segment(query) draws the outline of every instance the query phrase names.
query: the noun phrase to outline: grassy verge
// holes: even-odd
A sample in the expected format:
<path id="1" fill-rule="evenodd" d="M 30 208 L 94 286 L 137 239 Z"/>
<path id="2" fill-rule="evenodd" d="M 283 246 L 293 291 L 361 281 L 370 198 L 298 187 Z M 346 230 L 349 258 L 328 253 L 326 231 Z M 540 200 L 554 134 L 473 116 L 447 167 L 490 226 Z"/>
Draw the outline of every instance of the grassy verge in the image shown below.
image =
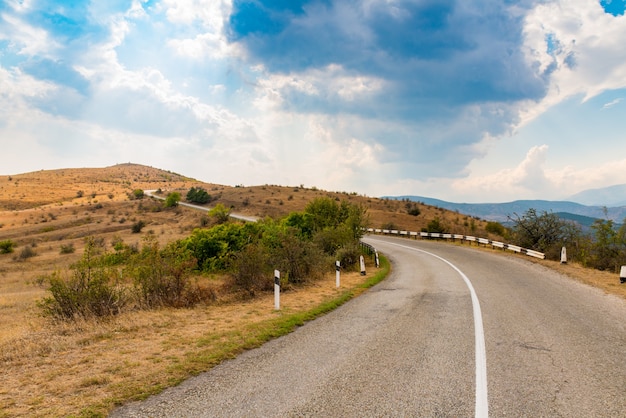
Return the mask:
<path id="1" fill-rule="evenodd" d="M 342 274 L 341 288 L 335 288 L 334 274 L 319 282 L 286 290 L 281 296 L 281 311 L 273 310 L 273 293 L 260 294 L 257 298 L 244 300 L 226 298 L 220 303 L 188 309 L 162 309 L 154 311 L 129 312 L 107 320 L 99 321 L 90 320 L 52 324 L 31 315 L 30 331 L 0 344 L 0 361 L 4 368 L 3 382 L 0 386 L 0 417 L 26 416 L 31 417 L 72 416 L 95 417 L 104 416 L 115 406 L 134 400 L 144 399 L 237 355 L 246 350 L 257 347 L 269 340 L 290 332 L 297 327 L 334 309 L 360 293 L 384 277 L 388 269 L 372 270 L 365 278 L 356 273 Z"/>
<path id="2" fill-rule="evenodd" d="M 195 342 L 199 350 L 190 352 L 181 362 L 172 366 L 168 381 L 158 385 L 146 384 L 130 381 L 120 386 L 118 395 L 106 400 L 100 405 L 83 410 L 82 416 L 92 416 L 99 411 L 108 411 L 112 406 L 119 405 L 129 400 L 141 400 L 158 393 L 167 387 L 175 385 L 190 377 L 206 371 L 225 360 L 233 358 L 244 351 L 258 347 L 270 340 L 287 334 L 309 321 L 313 320 L 335 309 L 384 279 L 390 271 L 390 265 L 387 259 L 381 256 L 381 268 L 373 276 L 369 277 L 363 282 L 344 290 L 335 297 L 325 301 L 315 307 L 299 312 L 281 312 L 278 317 L 246 326 L 240 329 L 217 335 L 204 336 Z M 215 341 L 219 341 L 219 345 L 215 346 Z"/>

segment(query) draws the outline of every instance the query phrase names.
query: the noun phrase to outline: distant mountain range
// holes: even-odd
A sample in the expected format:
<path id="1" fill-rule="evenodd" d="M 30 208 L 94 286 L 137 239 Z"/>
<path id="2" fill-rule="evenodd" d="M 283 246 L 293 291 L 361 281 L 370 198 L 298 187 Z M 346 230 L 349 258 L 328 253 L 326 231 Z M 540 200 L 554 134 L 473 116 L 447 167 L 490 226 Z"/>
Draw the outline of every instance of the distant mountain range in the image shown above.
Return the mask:
<path id="1" fill-rule="evenodd" d="M 539 212 L 548 212 L 557 213 L 561 218 L 574 220 L 584 226 L 590 226 L 595 219 L 610 219 L 618 223 L 622 222 L 626 216 L 626 184 L 600 189 L 586 190 L 571 197 L 571 201 L 521 200 L 504 203 L 454 203 L 432 198 L 411 195 L 399 196 L 386 196 L 392 199 L 405 199 L 443 208 L 487 220 L 502 222 L 506 223 L 510 217 L 515 219 L 517 215 L 522 216 L 527 210 L 532 208 Z M 579 202 L 597 202 L 589 206 Z"/>
<path id="2" fill-rule="evenodd" d="M 585 205 L 594 206 L 619 207 L 626 206 L 626 184 L 621 184 L 603 188 L 586 190 L 571 196 L 567 200 Z"/>

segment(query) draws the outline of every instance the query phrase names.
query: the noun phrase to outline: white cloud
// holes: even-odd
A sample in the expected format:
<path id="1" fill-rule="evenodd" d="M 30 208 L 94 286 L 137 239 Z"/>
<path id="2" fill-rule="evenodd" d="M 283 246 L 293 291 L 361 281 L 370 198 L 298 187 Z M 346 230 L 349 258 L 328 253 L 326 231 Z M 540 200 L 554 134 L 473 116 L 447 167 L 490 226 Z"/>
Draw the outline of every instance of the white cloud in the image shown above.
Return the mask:
<path id="1" fill-rule="evenodd" d="M 232 0 L 164 0 L 163 5 L 166 9 L 167 20 L 175 24 L 190 27 L 199 22 L 201 30 L 193 36 L 168 40 L 167 45 L 179 55 L 197 59 L 207 58 L 214 59 L 219 59 L 243 54 L 236 44 L 229 43 L 225 34 L 224 27 L 232 11 Z"/>
<path id="2" fill-rule="evenodd" d="M 301 73 L 277 74 L 271 74 L 257 80 L 257 97 L 254 104 L 260 109 L 276 109 L 284 105 L 286 96 L 295 93 L 312 98 L 322 97 L 326 100 L 330 98 L 347 103 L 369 98 L 382 91 L 386 84 L 384 80 L 375 77 L 349 73 L 341 65 L 331 64 L 321 69 L 309 69 Z"/>
<path id="3" fill-rule="evenodd" d="M 608 109 L 619 104 L 619 103 L 623 101 L 623 98 L 617 98 L 603 105 L 602 109 Z"/>
<path id="4" fill-rule="evenodd" d="M 33 26 L 18 17 L 5 13 L 3 13 L 0 17 L 7 24 L 0 26 L 0 40 L 6 40 L 10 42 L 11 46 L 17 50 L 19 54 L 23 55 L 50 58 L 54 57 L 57 51 L 61 48 L 61 44 L 52 39 L 48 32 L 43 29 Z"/>
<path id="5" fill-rule="evenodd" d="M 583 0 L 558 0 L 539 4 L 525 19 L 525 48 L 527 59 L 535 65 L 540 73 L 545 73 L 550 80 L 549 90 L 539 104 L 529 102 L 524 110 L 522 121 L 527 122 L 542 113 L 550 107 L 572 96 L 580 95 L 585 101 L 605 91 L 626 87 L 626 49 L 623 44 L 626 34 L 626 16 L 613 16 L 604 12 L 599 2 Z"/>

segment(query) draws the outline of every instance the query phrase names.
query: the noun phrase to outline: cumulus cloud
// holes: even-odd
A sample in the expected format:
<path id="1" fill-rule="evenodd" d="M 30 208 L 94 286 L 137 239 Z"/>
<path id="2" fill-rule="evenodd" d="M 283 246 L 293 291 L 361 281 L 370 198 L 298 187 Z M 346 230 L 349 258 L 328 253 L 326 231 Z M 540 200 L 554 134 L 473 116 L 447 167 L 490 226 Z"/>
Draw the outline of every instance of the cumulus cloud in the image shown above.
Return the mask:
<path id="1" fill-rule="evenodd" d="M 604 12 L 609 3 L 569 0 L 503 2 L 495 0 L 366 0 L 299 0 L 280 2 L 265 0 L 182 0 L 56 3 L 44 10 L 38 2 L 10 0 L 0 5 L 0 135 L 16 135 L 26 144 L 65 159 L 96 153 L 114 162 L 142 155 L 148 162 L 211 181 L 229 183 L 292 183 L 384 194 L 387 189 L 403 194 L 422 190 L 529 195 L 551 192 L 565 183 L 584 184 L 583 178 L 606 179 L 604 172 L 552 166 L 547 145 L 535 147 L 512 163 L 513 168 L 476 177 L 469 167 L 493 149 L 486 143 L 503 140 L 560 101 L 577 95 L 588 100 L 601 92 L 626 86 L 624 15 Z M 617 92 L 595 106 L 608 117 L 618 110 Z"/>
<path id="2" fill-rule="evenodd" d="M 626 39 L 626 18 L 623 14 L 615 16 L 605 11 L 599 2 L 593 2 L 582 0 L 556 0 L 539 4 L 525 17 L 524 32 L 524 48 L 529 61 L 535 62 L 541 72 L 549 74 L 550 84 L 546 95 L 538 105 L 533 103 L 525 112 L 524 120 L 531 120 L 545 110 L 569 97 L 579 95 L 585 101 L 605 91 L 626 88 L 626 51 L 623 47 L 623 39 Z"/>

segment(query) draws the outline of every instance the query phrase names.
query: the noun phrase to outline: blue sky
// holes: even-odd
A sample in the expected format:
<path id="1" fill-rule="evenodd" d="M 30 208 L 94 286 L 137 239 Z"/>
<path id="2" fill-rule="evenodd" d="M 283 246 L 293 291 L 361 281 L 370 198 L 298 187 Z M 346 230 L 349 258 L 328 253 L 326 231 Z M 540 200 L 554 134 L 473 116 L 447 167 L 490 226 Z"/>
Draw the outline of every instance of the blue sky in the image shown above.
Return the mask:
<path id="1" fill-rule="evenodd" d="M 356 192 L 370 196 L 414 194 L 460 202 L 501 202 L 519 199 L 563 199 L 582 190 L 626 183 L 626 35 L 625 0 L 308 0 L 150 0 L 78 1 L 5 0 L 0 6 L 0 175 L 69 167 L 102 167 L 124 162 L 134 162 L 174 171 L 211 183 L 255 185 L 268 184 L 315 186 L 326 190 Z"/>

